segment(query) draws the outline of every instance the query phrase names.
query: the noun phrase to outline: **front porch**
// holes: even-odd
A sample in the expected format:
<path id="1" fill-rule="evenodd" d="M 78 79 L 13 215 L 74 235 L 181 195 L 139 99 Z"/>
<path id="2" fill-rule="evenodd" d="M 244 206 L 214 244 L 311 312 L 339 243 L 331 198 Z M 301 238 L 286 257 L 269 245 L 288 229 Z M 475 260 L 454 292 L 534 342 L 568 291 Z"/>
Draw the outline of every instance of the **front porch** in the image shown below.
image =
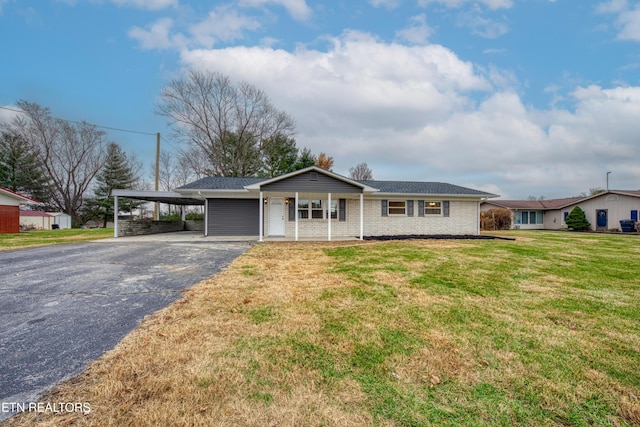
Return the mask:
<path id="1" fill-rule="evenodd" d="M 273 192 L 259 191 L 259 229 L 258 242 L 266 241 L 343 240 L 363 239 L 364 233 L 364 201 L 363 194 L 343 193 Z"/>

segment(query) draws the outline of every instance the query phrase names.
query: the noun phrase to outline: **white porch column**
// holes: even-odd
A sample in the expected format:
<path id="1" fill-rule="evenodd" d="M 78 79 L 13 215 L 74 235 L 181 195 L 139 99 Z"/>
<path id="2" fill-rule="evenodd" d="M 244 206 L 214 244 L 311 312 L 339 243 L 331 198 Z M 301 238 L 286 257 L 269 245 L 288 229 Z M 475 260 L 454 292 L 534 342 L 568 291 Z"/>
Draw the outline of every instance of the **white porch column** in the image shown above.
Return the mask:
<path id="1" fill-rule="evenodd" d="M 298 200 L 299 194 L 297 191 L 295 194 L 295 204 L 294 208 L 295 220 L 295 226 L 294 241 L 298 241 L 299 237 L 298 232 L 298 207 L 297 209 L 298 204 Z"/>
<path id="2" fill-rule="evenodd" d="M 264 214 L 264 210 L 263 193 L 264 192 L 260 191 L 259 196 L 259 242 L 263 242 Z"/>
<path id="3" fill-rule="evenodd" d="M 363 240 L 364 228 L 364 214 L 363 197 L 363 193 L 361 193 L 360 196 L 360 240 Z"/>
<path id="4" fill-rule="evenodd" d="M 118 202 L 118 196 L 114 196 L 114 238 L 118 238 L 118 209 L 119 211 Z"/>
<path id="5" fill-rule="evenodd" d="M 331 193 L 328 193 L 328 207 L 327 211 L 328 217 L 328 241 L 331 241 L 331 234 L 332 236 L 331 229 Z"/>
<path id="6" fill-rule="evenodd" d="M 208 235 L 208 199 L 205 198 L 204 201 L 204 236 L 207 237 Z"/>
<path id="7" fill-rule="evenodd" d="M 181 207 L 181 220 L 184 222 L 186 219 L 186 210 L 184 205 L 182 206 Z"/>

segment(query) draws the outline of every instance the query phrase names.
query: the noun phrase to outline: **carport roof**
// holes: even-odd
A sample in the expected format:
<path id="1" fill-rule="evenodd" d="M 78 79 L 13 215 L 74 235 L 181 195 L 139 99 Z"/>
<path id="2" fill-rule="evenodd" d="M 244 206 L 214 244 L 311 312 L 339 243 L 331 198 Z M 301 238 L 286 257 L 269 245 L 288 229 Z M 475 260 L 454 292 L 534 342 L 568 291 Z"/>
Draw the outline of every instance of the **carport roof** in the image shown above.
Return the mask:
<path id="1" fill-rule="evenodd" d="M 125 190 L 112 190 L 112 196 L 124 197 L 133 199 L 177 205 L 204 205 L 204 199 L 188 197 L 176 192 L 158 191 L 147 191 Z"/>

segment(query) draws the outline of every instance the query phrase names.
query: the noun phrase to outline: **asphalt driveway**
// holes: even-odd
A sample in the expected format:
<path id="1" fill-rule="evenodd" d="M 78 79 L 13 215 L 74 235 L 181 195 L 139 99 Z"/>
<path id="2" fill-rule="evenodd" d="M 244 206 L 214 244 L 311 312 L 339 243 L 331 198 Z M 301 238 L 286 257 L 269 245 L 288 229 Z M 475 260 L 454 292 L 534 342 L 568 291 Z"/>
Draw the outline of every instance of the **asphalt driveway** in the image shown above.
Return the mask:
<path id="1" fill-rule="evenodd" d="M 94 360 L 113 347 L 146 316 L 168 305 L 181 297 L 181 291 L 202 280 L 215 274 L 250 247 L 250 243 L 175 241 L 128 241 L 122 238 L 106 242 L 94 242 L 5 251 L 0 251 L 0 406 L 0 422 L 14 414 L 5 410 L 14 403 L 37 402 L 42 393 L 58 383 L 82 372 L 87 363 Z"/>

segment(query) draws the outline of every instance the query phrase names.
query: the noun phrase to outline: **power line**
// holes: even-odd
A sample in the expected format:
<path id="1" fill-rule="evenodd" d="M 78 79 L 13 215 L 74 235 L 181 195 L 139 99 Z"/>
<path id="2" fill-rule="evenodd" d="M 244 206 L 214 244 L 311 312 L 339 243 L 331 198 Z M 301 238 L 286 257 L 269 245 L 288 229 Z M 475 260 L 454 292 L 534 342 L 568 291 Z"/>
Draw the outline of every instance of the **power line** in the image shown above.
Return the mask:
<path id="1" fill-rule="evenodd" d="M 87 122 L 84 122 L 96 127 L 99 128 L 122 132 L 138 134 L 152 136 L 154 136 L 158 133 L 153 133 L 130 130 L 111 127 L 99 125 Z M 53 119 L 75 124 L 79 124 L 84 123 L 80 122 L 61 118 L 52 117 Z M 0 109 L 6 110 L 22 114 L 26 114 L 24 111 L 0 106 Z"/>

